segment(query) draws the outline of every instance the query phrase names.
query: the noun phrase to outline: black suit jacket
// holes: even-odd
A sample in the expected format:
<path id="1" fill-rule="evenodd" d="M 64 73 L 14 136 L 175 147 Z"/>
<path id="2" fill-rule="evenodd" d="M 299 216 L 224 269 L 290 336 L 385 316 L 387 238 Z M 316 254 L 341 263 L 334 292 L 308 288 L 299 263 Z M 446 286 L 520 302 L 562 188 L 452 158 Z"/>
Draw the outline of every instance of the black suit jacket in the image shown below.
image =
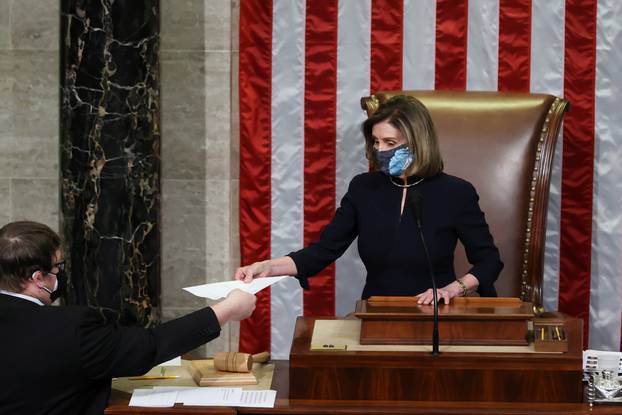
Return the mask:
<path id="1" fill-rule="evenodd" d="M 65 307 L 41 306 L 27 300 L 0 294 L 0 391 L 0 414 L 34 415 L 39 414 L 102 414 L 109 398 L 112 377 L 142 375 L 154 366 L 199 346 L 219 335 L 220 327 L 213 310 L 208 307 L 154 328 L 124 327 L 117 325 L 115 313 L 84 307 Z"/>
<path id="2" fill-rule="evenodd" d="M 414 206 L 407 204 L 401 214 L 403 188 L 396 186 L 386 174 L 377 171 L 360 174 L 353 179 L 332 220 L 324 229 L 318 241 L 303 249 L 289 254 L 296 265 L 302 287 L 308 288 L 307 278 L 316 274 L 342 255 L 354 239 L 358 236 L 358 251 L 367 271 L 367 276 L 362 298 L 366 299 L 373 295 L 388 296 L 404 296 L 420 294 L 431 287 L 427 263 L 413 212 Z M 479 280 L 478 292 L 483 296 L 497 296 L 493 285 L 503 267 L 500 256 L 478 203 L 479 198 L 473 186 L 465 180 L 443 173 L 439 173 L 418 183 L 413 189 L 421 195 L 420 208 L 422 228 L 430 255 L 438 286 L 443 287 L 456 279 L 454 267 L 454 253 L 458 239 L 463 244 L 472 267 L 469 271 Z M 409 183 L 419 182 L 417 177 L 409 177 Z"/>

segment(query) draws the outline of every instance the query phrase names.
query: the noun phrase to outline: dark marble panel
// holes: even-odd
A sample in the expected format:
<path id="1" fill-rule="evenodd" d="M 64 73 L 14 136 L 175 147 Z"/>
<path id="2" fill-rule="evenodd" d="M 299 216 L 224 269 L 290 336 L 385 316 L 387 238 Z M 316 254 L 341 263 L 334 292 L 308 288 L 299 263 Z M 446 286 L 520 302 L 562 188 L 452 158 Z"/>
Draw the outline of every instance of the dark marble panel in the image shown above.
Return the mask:
<path id="1" fill-rule="evenodd" d="M 125 322 L 149 325 L 159 322 L 160 266 L 160 171 L 159 44 L 159 0 L 61 0 L 61 122 L 62 228 L 69 267 L 69 283 L 65 295 L 66 303 L 109 307 L 121 311 Z"/>

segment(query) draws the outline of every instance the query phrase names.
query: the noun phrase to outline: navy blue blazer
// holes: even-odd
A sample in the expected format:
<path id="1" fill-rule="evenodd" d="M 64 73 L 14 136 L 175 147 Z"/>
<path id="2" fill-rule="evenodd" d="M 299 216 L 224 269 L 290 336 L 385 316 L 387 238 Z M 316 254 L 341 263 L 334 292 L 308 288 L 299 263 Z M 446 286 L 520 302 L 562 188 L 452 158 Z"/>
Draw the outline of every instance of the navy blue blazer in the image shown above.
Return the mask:
<path id="1" fill-rule="evenodd" d="M 299 282 L 303 288 L 308 288 L 307 278 L 313 276 L 340 257 L 358 235 L 358 252 L 367 270 L 367 276 L 362 298 L 366 299 L 373 295 L 392 296 L 406 296 L 419 294 L 431 287 L 428 268 L 413 213 L 414 206 L 407 204 L 400 214 L 403 189 L 391 182 L 391 178 L 382 172 L 369 172 L 358 175 L 351 181 L 349 188 L 331 222 L 324 228 L 318 241 L 303 249 L 288 254 L 296 264 Z M 421 219 L 423 232 L 433 265 L 438 287 L 443 287 L 456 279 L 454 268 L 454 253 L 458 239 L 463 244 L 472 267 L 469 271 L 479 280 L 478 292 L 483 296 L 497 296 L 493 285 L 503 267 L 499 253 L 479 205 L 477 192 L 468 181 L 443 173 L 430 177 L 411 187 L 421 195 Z M 411 177 L 408 183 L 415 182 L 419 178 Z M 403 183 L 400 179 L 393 178 L 395 182 Z"/>

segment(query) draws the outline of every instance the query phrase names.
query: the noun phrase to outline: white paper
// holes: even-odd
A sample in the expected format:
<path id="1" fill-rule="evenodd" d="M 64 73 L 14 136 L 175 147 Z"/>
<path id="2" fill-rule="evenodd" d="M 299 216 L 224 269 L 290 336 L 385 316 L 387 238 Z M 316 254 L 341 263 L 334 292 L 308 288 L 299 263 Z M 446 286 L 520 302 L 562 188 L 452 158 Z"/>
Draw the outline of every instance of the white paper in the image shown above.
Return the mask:
<path id="1" fill-rule="evenodd" d="M 162 363 L 157 366 L 181 366 L 181 357 L 179 356 L 167 361 Z"/>
<path id="2" fill-rule="evenodd" d="M 226 297 L 232 290 L 237 289 L 253 294 L 254 294 L 283 279 L 289 276 L 278 276 L 274 277 L 258 278 L 252 280 L 249 284 L 238 280 L 219 282 L 182 288 L 185 290 L 197 296 L 215 300 Z"/>
<path id="3" fill-rule="evenodd" d="M 206 387 L 205 387 L 197 387 L 178 391 L 177 401 L 189 406 L 234 406 L 240 399 L 242 392 L 241 388 Z"/>
<path id="4" fill-rule="evenodd" d="M 173 391 L 177 392 L 181 391 L 189 389 L 195 389 L 198 387 L 194 386 L 154 386 L 153 389 L 156 390 L 169 391 Z M 178 393 L 177 393 L 176 402 L 177 403 L 183 403 L 182 398 L 183 400 L 183 395 Z"/>
<path id="5" fill-rule="evenodd" d="M 195 389 L 198 387 L 194 386 L 154 386 L 151 388 L 155 390 L 172 391 L 176 391 L 190 389 Z"/>
<path id="6" fill-rule="evenodd" d="M 173 407 L 177 399 L 177 390 L 165 390 L 143 389 L 135 389 L 129 402 L 129 406 L 152 407 Z"/>
<path id="7" fill-rule="evenodd" d="M 246 390 L 243 391 L 239 402 L 234 406 L 245 407 L 254 407 L 273 408 L 275 403 L 276 395 L 276 390 Z"/>
<path id="8" fill-rule="evenodd" d="M 219 406 L 242 407 L 255 407 L 270 408 L 274 407 L 276 396 L 276 391 L 272 390 L 243 390 L 242 388 L 220 387 L 212 387 L 156 386 L 152 389 L 138 389 L 134 392 L 140 391 L 138 398 L 145 399 L 142 395 L 148 392 L 166 392 L 175 394 L 175 402 L 190 406 Z M 151 406 L 147 404 L 143 405 L 130 405 L 133 406 Z"/>

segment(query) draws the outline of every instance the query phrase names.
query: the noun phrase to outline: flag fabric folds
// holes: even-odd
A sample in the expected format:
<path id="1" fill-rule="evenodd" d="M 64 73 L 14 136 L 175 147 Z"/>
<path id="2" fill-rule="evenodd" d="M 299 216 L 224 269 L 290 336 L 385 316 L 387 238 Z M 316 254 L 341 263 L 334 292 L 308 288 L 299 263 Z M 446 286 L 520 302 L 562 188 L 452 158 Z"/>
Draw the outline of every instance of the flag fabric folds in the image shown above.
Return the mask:
<path id="1" fill-rule="evenodd" d="M 608 0 L 242 0 L 240 7 L 239 95 L 240 103 L 240 244 L 242 264 L 284 255 L 315 240 L 332 216 L 352 177 L 368 169 L 360 126 L 365 117 L 358 100 L 379 90 L 471 90 L 541 92 L 567 98 L 571 103 L 556 152 L 552 179 L 545 253 L 545 307 L 583 318 L 586 349 L 620 350 L 622 289 L 622 117 L 618 116 L 622 98 L 622 1 Z M 248 352 L 271 350 L 274 358 L 288 358 L 296 315 L 328 316 L 351 313 L 363 287 L 365 273 L 354 243 L 340 260 L 310 280 L 311 290 L 303 292 L 293 278 L 259 294 L 257 311 L 240 326 L 240 350 Z"/>

